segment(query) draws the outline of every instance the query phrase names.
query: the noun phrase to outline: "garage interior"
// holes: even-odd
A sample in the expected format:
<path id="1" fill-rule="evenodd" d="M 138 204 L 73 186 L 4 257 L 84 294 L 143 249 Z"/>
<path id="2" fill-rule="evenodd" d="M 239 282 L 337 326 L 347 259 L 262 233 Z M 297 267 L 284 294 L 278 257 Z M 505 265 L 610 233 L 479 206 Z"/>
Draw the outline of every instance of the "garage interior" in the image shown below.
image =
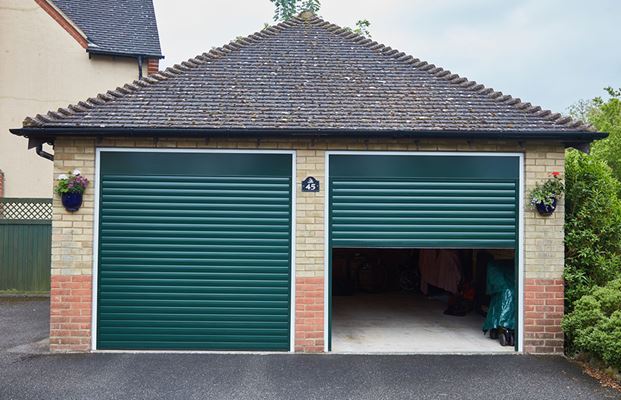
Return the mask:
<path id="1" fill-rule="evenodd" d="M 503 264 L 508 279 L 514 282 L 514 249 L 445 249 L 333 248 L 332 253 L 332 351 L 347 353 L 395 353 L 404 352 L 441 353 L 514 352 L 513 344 L 505 341 L 503 347 L 493 331 L 483 332 L 483 325 L 492 299 L 487 293 L 487 278 L 490 261 Z M 515 303 L 515 290 L 512 297 Z"/>

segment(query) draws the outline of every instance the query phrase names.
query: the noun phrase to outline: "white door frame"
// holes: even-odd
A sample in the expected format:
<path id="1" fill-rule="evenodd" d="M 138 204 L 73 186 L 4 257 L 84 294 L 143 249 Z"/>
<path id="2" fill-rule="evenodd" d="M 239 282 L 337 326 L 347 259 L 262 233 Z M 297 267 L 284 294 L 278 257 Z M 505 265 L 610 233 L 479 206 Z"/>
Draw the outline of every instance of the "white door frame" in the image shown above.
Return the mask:
<path id="1" fill-rule="evenodd" d="M 518 232 L 518 243 L 516 251 L 518 258 L 518 328 L 519 335 L 517 352 L 522 353 L 524 344 L 524 177 L 524 153 L 518 152 L 495 152 L 421 151 L 404 152 L 399 151 L 326 151 L 325 155 L 324 234 L 324 346 L 324 352 L 329 352 L 330 328 L 330 289 L 329 285 L 330 279 L 328 275 L 330 271 L 329 259 L 330 253 L 329 233 L 330 227 L 329 203 L 330 199 L 329 192 L 329 165 L 330 156 L 347 155 L 355 155 L 364 156 L 368 155 L 393 156 L 479 156 L 500 157 L 504 156 L 515 157 L 519 158 Z"/>
<path id="2" fill-rule="evenodd" d="M 295 291 L 296 253 L 296 239 L 295 235 L 296 229 L 296 150 L 231 149 L 211 149 L 207 148 L 195 149 L 167 148 L 143 148 L 101 147 L 96 149 L 95 166 L 94 220 L 93 227 L 93 259 L 92 274 L 91 351 L 97 351 L 97 321 L 98 269 L 99 222 L 100 202 L 100 156 L 102 152 L 171 153 L 194 153 L 213 154 L 220 153 L 243 154 L 286 154 L 291 155 L 292 166 L 291 171 L 292 177 L 291 212 L 291 247 L 290 252 L 291 256 L 290 265 L 291 270 L 290 295 L 290 347 L 289 352 L 295 352 L 295 305 L 296 295 Z M 190 353 L 212 353 L 212 351 L 193 351 Z M 167 353 L 177 353 L 176 351 L 160 351 Z M 189 353 L 186 351 L 179 351 L 178 353 Z M 161 352 L 159 351 L 143 351 L 147 352 Z M 139 351 L 128 351 L 134 353 Z"/>

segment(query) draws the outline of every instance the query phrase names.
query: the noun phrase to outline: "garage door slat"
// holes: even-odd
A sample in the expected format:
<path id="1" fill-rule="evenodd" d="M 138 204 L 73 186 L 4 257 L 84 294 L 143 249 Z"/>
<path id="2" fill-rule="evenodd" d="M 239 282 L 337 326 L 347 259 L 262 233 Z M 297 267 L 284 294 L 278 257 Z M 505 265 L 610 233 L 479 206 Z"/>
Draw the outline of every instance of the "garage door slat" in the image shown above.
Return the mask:
<path id="1" fill-rule="evenodd" d="M 290 324 L 287 316 L 280 314 L 263 314 L 255 312 L 251 313 L 221 314 L 210 313 L 202 311 L 198 313 L 187 313 L 176 315 L 169 313 L 152 313 L 128 312 L 101 313 L 100 318 L 102 322 L 118 321 L 119 325 L 125 325 L 123 321 L 131 321 L 140 324 L 144 321 L 150 321 L 155 319 L 168 322 L 175 323 L 182 321 L 192 324 L 195 322 L 204 322 L 212 326 L 217 323 L 234 321 L 239 322 L 262 323 L 260 322 Z"/>
<path id="2" fill-rule="evenodd" d="M 152 327 L 147 329 L 125 328 L 126 334 L 117 334 L 110 332 L 104 332 L 112 341 L 119 340 L 126 340 L 134 335 L 139 335 L 144 337 L 146 341 L 177 340 L 181 336 L 186 341 L 210 341 L 214 342 L 220 340 L 247 342 L 251 340 L 266 342 L 277 343 L 287 337 L 287 330 L 278 329 L 268 330 L 254 328 L 254 329 L 227 328 L 220 330 L 213 330 L 200 328 L 196 329 L 185 327 L 181 329 Z"/>
<path id="3" fill-rule="evenodd" d="M 211 351 L 226 349 L 234 351 L 278 351 L 282 350 L 282 344 L 280 343 L 284 337 L 277 342 L 271 343 L 262 341 L 252 340 L 235 342 L 219 339 L 213 341 L 201 340 L 197 340 L 193 341 L 186 338 L 182 341 L 176 340 L 164 341 L 147 338 L 139 342 L 128 340 L 124 341 L 120 340 L 109 340 L 98 342 L 100 347 L 104 348 L 117 349 L 150 350 L 167 350 L 172 349 L 184 351 L 192 351 L 196 350 Z"/>
<path id="4" fill-rule="evenodd" d="M 112 295 L 116 293 L 134 293 L 161 292 L 173 294 L 203 293 L 204 289 L 200 286 L 194 286 L 171 284 L 156 285 L 144 284 L 138 286 L 134 286 L 130 288 L 126 285 L 119 285 L 110 284 L 106 285 L 101 285 L 102 291 L 99 296 L 107 294 Z M 218 286 L 210 287 L 209 292 L 213 294 L 224 293 L 242 293 L 246 295 L 258 295 L 266 293 L 282 293 L 289 294 L 288 287 L 269 287 L 267 288 L 259 286 L 252 287 L 246 286 L 231 286 L 226 287 Z"/>
<path id="5" fill-rule="evenodd" d="M 214 300 L 223 301 L 221 300 L 245 301 L 258 299 L 272 301 L 288 301 L 288 292 L 276 293 L 253 293 L 249 294 L 242 290 L 229 293 L 188 293 L 183 291 L 177 292 L 156 291 L 148 292 L 136 292 L 126 291 L 118 293 L 100 293 L 99 298 L 100 301 L 117 300 L 121 301 L 146 300 L 169 300 L 173 301 L 198 300 Z"/>
<path id="6" fill-rule="evenodd" d="M 171 327 L 182 328 L 186 327 L 191 328 L 208 328 L 213 326 L 213 321 L 192 321 L 170 320 L 166 321 L 158 320 L 107 320 L 105 325 L 111 328 L 124 327 L 147 329 L 150 327 L 157 327 L 166 328 Z M 255 328 L 264 329 L 287 329 L 287 321 L 281 322 L 251 321 L 227 321 L 219 320 L 217 325 L 222 328 L 236 328 L 251 329 Z"/>

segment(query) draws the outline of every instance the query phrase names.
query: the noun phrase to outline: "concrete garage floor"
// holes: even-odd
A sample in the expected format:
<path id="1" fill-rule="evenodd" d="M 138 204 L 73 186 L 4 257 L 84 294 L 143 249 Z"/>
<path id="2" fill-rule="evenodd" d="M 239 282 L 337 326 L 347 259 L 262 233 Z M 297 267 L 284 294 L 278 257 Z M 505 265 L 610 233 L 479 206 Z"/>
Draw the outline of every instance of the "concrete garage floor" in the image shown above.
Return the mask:
<path id="1" fill-rule="evenodd" d="M 415 295 L 395 293 L 379 293 L 375 294 L 357 294 L 353 296 L 333 296 L 332 333 L 332 348 L 333 352 L 352 353 L 513 353 L 513 347 L 502 347 L 497 340 L 492 340 L 482 334 L 481 328 L 484 318 L 474 312 L 462 317 L 443 315 L 446 304 L 440 301 L 426 298 L 421 295 Z"/>

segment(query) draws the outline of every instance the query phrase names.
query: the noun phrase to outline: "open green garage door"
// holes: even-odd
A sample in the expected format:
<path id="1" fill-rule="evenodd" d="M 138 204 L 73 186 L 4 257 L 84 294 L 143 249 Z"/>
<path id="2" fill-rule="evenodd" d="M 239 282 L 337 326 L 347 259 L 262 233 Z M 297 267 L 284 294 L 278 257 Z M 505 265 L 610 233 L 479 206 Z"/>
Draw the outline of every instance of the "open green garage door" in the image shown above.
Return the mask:
<path id="1" fill-rule="evenodd" d="M 456 153 L 450 154 L 410 153 L 406 154 L 368 153 L 337 153 L 329 155 L 328 229 L 329 255 L 328 287 L 329 293 L 327 342 L 329 351 L 332 347 L 332 251 L 337 248 L 364 249 L 376 248 L 391 249 L 517 249 L 519 225 L 520 159 L 519 155 Z"/>
<path id="2" fill-rule="evenodd" d="M 97 349 L 234 350 L 290 350 L 291 287 L 292 154 L 172 152 L 127 152 L 101 151 L 100 156 L 100 178 L 97 307 Z"/>
<path id="3" fill-rule="evenodd" d="M 417 155 L 331 155 L 330 160 L 330 241 L 332 247 L 366 248 L 371 247 L 400 248 L 515 248 L 517 242 L 519 175 L 519 158 L 513 156 Z"/>

